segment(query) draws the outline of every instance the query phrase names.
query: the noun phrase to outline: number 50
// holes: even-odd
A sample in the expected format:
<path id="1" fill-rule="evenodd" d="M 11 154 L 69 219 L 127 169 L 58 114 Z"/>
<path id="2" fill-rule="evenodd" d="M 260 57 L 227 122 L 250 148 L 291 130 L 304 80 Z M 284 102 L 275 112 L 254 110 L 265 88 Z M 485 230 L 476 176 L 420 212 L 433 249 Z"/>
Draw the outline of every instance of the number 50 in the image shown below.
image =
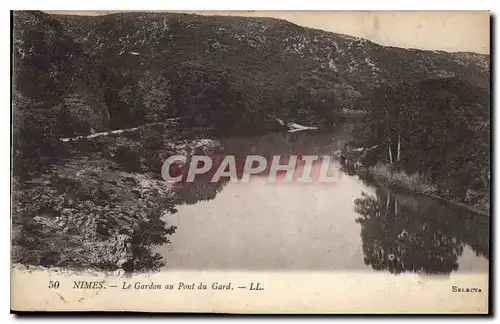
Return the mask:
<path id="1" fill-rule="evenodd" d="M 60 283 L 58 282 L 60 281 L 49 281 L 49 283 L 48 288 L 51 289 L 55 289 L 59 288 Z"/>

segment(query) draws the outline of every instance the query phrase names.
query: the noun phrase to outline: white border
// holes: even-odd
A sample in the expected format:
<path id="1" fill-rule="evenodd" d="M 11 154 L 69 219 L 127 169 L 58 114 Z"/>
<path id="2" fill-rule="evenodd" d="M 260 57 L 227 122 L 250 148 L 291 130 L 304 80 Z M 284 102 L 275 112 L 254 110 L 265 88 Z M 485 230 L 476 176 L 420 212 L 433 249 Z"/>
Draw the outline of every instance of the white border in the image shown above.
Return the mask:
<path id="1" fill-rule="evenodd" d="M 0 55 L 5 68 L 1 78 L 1 94 L 3 107 L 0 111 L 0 119 L 3 124 L 0 128 L 0 152 L 10 152 L 10 12 L 6 9 L 73 10 L 144 10 L 149 9 L 178 10 L 323 10 L 491 10 L 495 16 L 500 12 L 499 1 L 476 0 L 472 1 L 444 0 L 423 0 L 411 3 L 399 1 L 377 0 L 358 1 L 354 0 L 335 2 L 328 0 L 310 0 L 306 1 L 288 0 L 271 1 L 267 0 L 254 0 L 247 2 L 242 2 L 218 0 L 205 1 L 201 0 L 180 1 L 176 2 L 144 0 L 138 1 L 123 0 L 117 1 L 87 0 L 83 2 L 51 1 L 31 1 L 1 2 L 1 6 L 9 7 L 1 11 L 0 43 L 4 48 Z M 9 314 L 10 305 L 10 234 L 7 229 L 10 229 L 10 157 L 5 153 L 1 162 L 0 175 L 0 204 L 4 211 L 2 216 L 3 240 L 0 257 L 4 260 L 9 260 L 1 268 L 3 281 L 1 299 L 2 300 L 1 323 L 9 323 L 18 319 Z M 427 323 L 454 323 L 457 318 L 435 319 L 421 318 Z M 122 322 L 124 318 L 114 319 L 106 317 L 101 319 L 91 318 L 93 322 L 99 323 Z M 493 139 L 500 138 L 498 127 L 494 129 Z M 357 319 L 365 321 L 376 321 L 388 319 L 384 318 Z M 269 319 L 248 318 L 245 320 L 265 322 Z M 499 232 L 499 221 L 495 220 L 495 235 Z M 498 311 L 498 296 L 494 305 L 489 306 Z M 492 201 L 498 201 L 499 193 L 496 191 Z M 494 259 L 498 261 L 498 251 L 495 247 Z M 499 279 L 496 279 L 494 289 L 497 293 Z M 498 157 L 495 153 L 495 171 L 498 165 Z M 142 322 L 146 318 L 131 318 L 135 321 Z M 494 41 L 498 42 L 498 34 L 494 33 Z M 496 96 L 492 104 L 493 110 L 496 105 Z M 69 322 L 76 322 L 75 319 L 63 319 Z M 495 74 L 498 75 L 498 68 L 496 63 Z M 497 126 L 498 118 L 493 122 Z M 494 177 L 497 181 L 497 171 Z M 491 60 L 497 59 L 496 55 Z"/>
<path id="2" fill-rule="evenodd" d="M 381 1 L 359 0 L 340 1 L 318 0 L 310 0 L 306 1 L 300 0 L 279 0 L 275 1 L 263 0 L 254 0 L 247 2 L 242 2 L 223 0 L 219 0 L 205 1 L 201 0 L 179 1 L 175 2 L 171 1 L 160 1 L 150 0 L 132 1 L 128 0 L 124 1 L 109 1 L 89 0 L 84 2 L 46 1 L 24 0 L 26 1 L 17 1 L 13 8 L 18 9 L 37 9 L 54 10 L 58 9 L 71 10 L 141 10 L 149 9 L 176 10 L 488 10 L 493 6 L 492 1 L 480 0 L 471 1 L 447 0 L 424 0 L 412 2 L 395 1 L 379 0 Z"/>

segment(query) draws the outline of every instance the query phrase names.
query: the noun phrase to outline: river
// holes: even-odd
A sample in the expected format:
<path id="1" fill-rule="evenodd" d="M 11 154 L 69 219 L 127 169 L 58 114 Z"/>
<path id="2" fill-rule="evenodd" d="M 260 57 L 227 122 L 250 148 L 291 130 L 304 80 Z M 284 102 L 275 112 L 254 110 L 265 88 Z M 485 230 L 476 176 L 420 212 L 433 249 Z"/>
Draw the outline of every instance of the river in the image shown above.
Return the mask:
<path id="1" fill-rule="evenodd" d="M 269 182 L 266 176 L 252 177 L 248 183 L 228 182 L 215 184 L 204 182 L 177 189 L 177 214 L 165 214 L 164 219 L 168 224 L 177 226 L 177 230 L 170 238 L 171 242 L 158 249 L 166 264 L 165 269 L 243 270 L 319 270 L 384 271 L 395 274 L 409 272 L 446 275 L 456 271 L 488 273 L 489 218 L 452 204 L 429 197 L 398 192 L 376 187 L 344 172 L 339 163 L 334 162 L 331 172 L 335 181 L 331 183 Z M 220 139 L 227 153 L 236 155 L 261 154 L 323 154 L 330 155 L 345 144 L 351 135 L 352 124 L 343 124 L 331 133 L 308 131 L 292 133 L 276 133 L 244 139 Z"/>

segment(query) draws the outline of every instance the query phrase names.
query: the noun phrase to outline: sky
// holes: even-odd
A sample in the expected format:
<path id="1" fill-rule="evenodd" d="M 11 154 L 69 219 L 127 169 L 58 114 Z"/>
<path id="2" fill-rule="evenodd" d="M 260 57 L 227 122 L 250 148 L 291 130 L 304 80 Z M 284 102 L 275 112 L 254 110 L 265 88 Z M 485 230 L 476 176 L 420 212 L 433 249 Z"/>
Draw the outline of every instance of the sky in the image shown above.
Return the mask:
<path id="1" fill-rule="evenodd" d="M 462 51 L 490 54 L 490 15 L 488 11 L 183 11 L 189 13 L 194 13 L 206 15 L 225 15 L 271 17 L 284 19 L 301 26 L 319 29 L 332 32 L 365 38 L 382 45 L 409 48 L 414 48 L 430 50 L 442 50 L 451 52 Z M 58 11 L 60 12 L 48 11 L 52 13 L 99 15 L 109 13 L 109 11 L 78 12 Z"/>

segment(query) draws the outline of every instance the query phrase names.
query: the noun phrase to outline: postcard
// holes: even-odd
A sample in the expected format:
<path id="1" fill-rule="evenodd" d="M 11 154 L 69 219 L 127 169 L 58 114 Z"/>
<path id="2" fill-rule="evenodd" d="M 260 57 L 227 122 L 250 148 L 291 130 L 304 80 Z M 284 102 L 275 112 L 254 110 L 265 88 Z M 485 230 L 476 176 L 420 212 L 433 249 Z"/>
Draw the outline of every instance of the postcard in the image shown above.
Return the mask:
<path id="1" fill-rule="evenodd" d="M 425 12 L 421 11 L 204 11 L 196 12 L 130 11 L 122 12 L 16 11 L 12 13 L 12 140 L 11 311 L 123 311 L 176 313 L 293 314 L 489 314 L 491 149 L 490 64 L 490 14 L 486 11 Z"/>

